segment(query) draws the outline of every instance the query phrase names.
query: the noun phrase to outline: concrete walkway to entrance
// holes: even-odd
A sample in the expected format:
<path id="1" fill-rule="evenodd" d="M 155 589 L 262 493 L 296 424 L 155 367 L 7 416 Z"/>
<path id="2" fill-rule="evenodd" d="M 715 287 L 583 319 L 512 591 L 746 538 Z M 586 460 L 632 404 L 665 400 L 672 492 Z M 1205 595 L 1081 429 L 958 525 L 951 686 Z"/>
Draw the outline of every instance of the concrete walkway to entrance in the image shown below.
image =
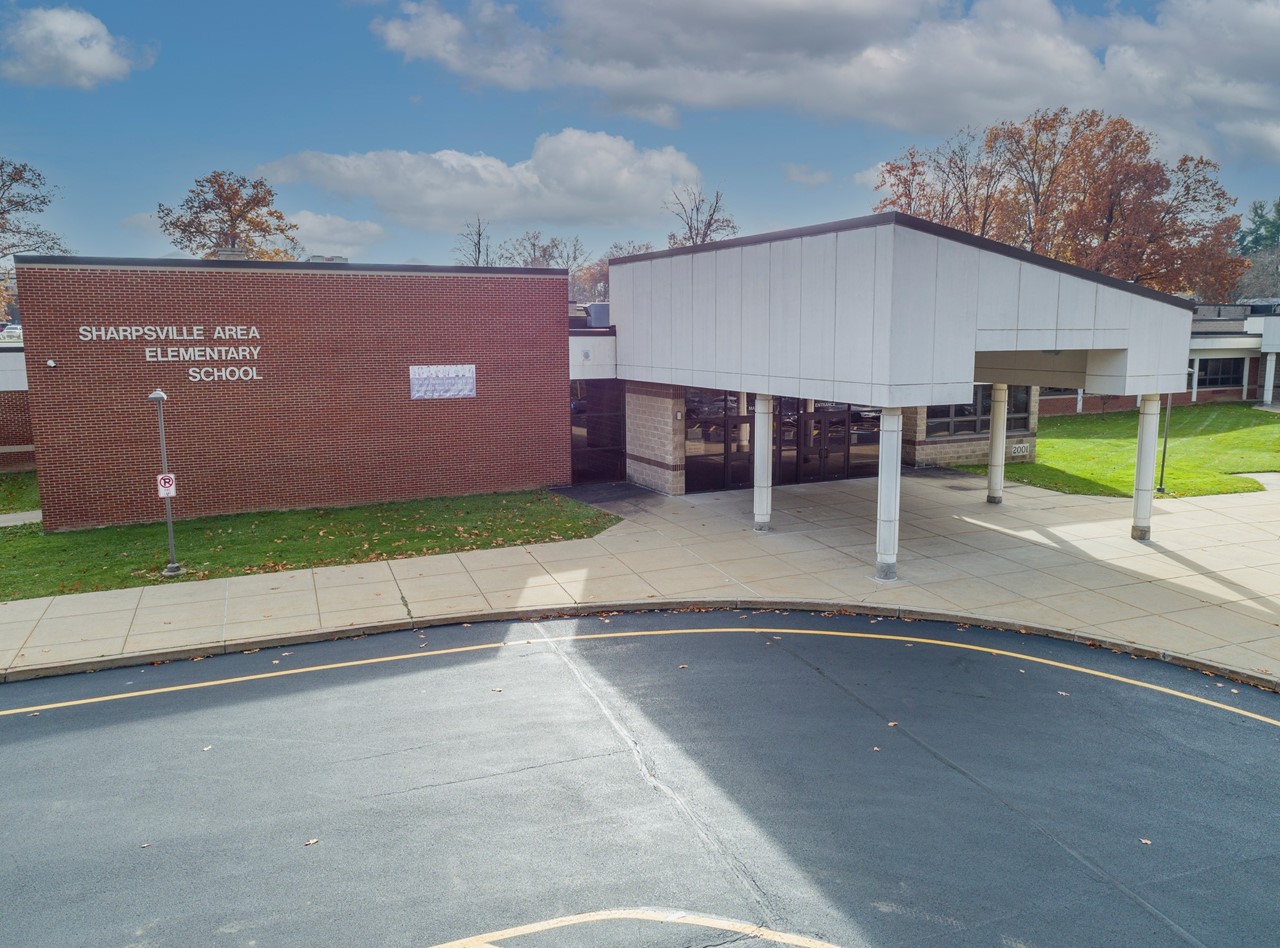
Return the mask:
<path id="1" fill-rule="evenodd" d="M 1000 506 L 987 504 L 985 478 L 929 470 L 903 476 L 898 582 L 875 581 L 875 479 L 775 487 L 772 533 L 754 534 L 751 491 L 669 497 L 636 490 L 599 503 L 625 519 L 594 539 L 0 603 L 0 671 L 9 680 L 433 624 L 552 613 L 691 604 L 839 608 L 945 618 L 1096 641 L 1280 687 L 1280 494 L 1269 492 L 1156 501 L 1151 543 L 1130 540 L 1131 500 L 1065 495 L 1009 483 Z"/>

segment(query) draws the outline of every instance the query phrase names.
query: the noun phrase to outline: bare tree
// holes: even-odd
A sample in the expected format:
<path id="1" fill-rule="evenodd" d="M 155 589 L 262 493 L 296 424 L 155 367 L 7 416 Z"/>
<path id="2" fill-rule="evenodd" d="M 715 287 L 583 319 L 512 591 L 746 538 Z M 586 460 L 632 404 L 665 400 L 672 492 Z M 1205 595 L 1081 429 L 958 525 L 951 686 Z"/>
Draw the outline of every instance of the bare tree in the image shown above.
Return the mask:
<path id="1" fill-rule="evenodd" d="M 668 246 L 672 248 L 705 244 L 718 240 L 730 238 L 738 233 L 739 228 L 724 206 L 722 193 L 717 189 L 709 199 L 704 193 L 700 184 L 683 186 L 673 190 L 671 200 L 663 203 L 664 208 L 672 212 L 680 221 L 680 228 L 668 235 Z"/>
<path id="2" fill-rule="evenodd" d="M 600 258 L 584 265 L 575 275 L 574 299 L 581 300 L 606 301 L 610 299 L 609 271 L 609 259 L 653 252 L 655 248 L 648 242 L 641 243 L 630 240 L 613 243 Z"/>
<path id="3" fill-rule="evenodd" d="M 1245 259 L 1249 261 L 1250 267 L 1240 279 L 1234 290 L 1233 299 L 1280 298 L 1280 243 L 1268 248 L 1245 254 Z"/>
<path id="4" fill-rule="evenodd" d="M 53 189 L 48 186 L 42 173 L 25 163 L 18 163 L 0 156 L 0 259 L 19 252 L 58 254 L 68 252 L 59 237 L 31 220 L 30 216 L 42 213 L 53 200 Z"/>
<path id="5" fill-rule="evenodd" d="M 498 246 L 497 257 L 500 264 L 505 266 L 531 268 L 546 268 L 552 266 L 552 257 L 557 251 L 559 240 L 553 237 L 544 241 L 541 231 L 531 230 L 517 237 L 505 240 Z"/>
<path id="6" fill-rule="evenodd" d="M 464 266 L 489 267 L 497 265 L 491 246 L 488 223 L 477 214 L 474 221 L 468 221 L 463 231 L 459 232 L 453 250 L 455 263 Z"/>

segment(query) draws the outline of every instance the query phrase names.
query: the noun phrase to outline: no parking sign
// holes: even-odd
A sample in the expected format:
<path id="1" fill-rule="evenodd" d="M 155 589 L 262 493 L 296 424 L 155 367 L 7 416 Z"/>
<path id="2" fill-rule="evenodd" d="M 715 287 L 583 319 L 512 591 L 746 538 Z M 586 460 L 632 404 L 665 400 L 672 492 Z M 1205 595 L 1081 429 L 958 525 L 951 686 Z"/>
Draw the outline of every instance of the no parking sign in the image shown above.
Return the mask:
<path id="1" fill-rule="evenodd" d="M 156 480 L 158 495 L 161 498 L 169 498 L 176 497 L 176 477 L 171 473 L 164 473 L 157 476 Z"/>

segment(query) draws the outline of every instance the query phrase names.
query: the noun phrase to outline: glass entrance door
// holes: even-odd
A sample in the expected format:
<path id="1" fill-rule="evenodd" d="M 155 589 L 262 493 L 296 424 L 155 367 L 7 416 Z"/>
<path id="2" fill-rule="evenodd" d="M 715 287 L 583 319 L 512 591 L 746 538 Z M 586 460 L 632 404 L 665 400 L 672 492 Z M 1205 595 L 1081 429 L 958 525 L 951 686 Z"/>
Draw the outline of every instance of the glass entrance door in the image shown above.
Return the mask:
<path id="1" fill-rule="evenodd" d="M 849 454 L 850 412 L 846 409 L 808 412 L 799 413 L 797 445 L 798 480 L 803 482 L 842 479 L 848 476 Z"/>

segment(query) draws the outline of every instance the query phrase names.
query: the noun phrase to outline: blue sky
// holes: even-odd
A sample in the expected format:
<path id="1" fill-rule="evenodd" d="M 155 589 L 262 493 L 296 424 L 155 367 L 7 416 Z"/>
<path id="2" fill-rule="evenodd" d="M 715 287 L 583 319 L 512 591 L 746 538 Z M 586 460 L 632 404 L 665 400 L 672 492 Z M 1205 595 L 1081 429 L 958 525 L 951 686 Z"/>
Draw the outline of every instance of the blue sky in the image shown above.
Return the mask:
<path id="1" fill-rule="evenodd" d="M 745 234 L 868 214 L 876 165 L 911 144 L 933 145 L 962 127 L 1024 117 L 1037 107 L 1092 107 L 1127 116 L 1157 134 L 1168 158 L 1190 151 L 1220 161 L 1222 182 L 1241 203 L 1280 196 L 1280 0 L 1180 0 L 1060 3 L 1042 0 L 552 0 L 546 2 L 321 0 L 217 1 L 88 0 L 63 6 L 0 0 L 0 155 L 36 166 L 59 190 L 44 220 L 77 254 L 156 257 L 176 253 L 154 224 L 156 203 L 178 204 L 195 179 L 218 168 L 269 178 L 308 251 L 372 262 L 452 263 L 455 234 L 476 214 L 488 220 L 495 242 L 530 229 L 580 238 L 597 255 L 617 240 L 664 242 L 675 220 L 661 206 L 675 184 L 695 180 L 720 191 Z"/>

